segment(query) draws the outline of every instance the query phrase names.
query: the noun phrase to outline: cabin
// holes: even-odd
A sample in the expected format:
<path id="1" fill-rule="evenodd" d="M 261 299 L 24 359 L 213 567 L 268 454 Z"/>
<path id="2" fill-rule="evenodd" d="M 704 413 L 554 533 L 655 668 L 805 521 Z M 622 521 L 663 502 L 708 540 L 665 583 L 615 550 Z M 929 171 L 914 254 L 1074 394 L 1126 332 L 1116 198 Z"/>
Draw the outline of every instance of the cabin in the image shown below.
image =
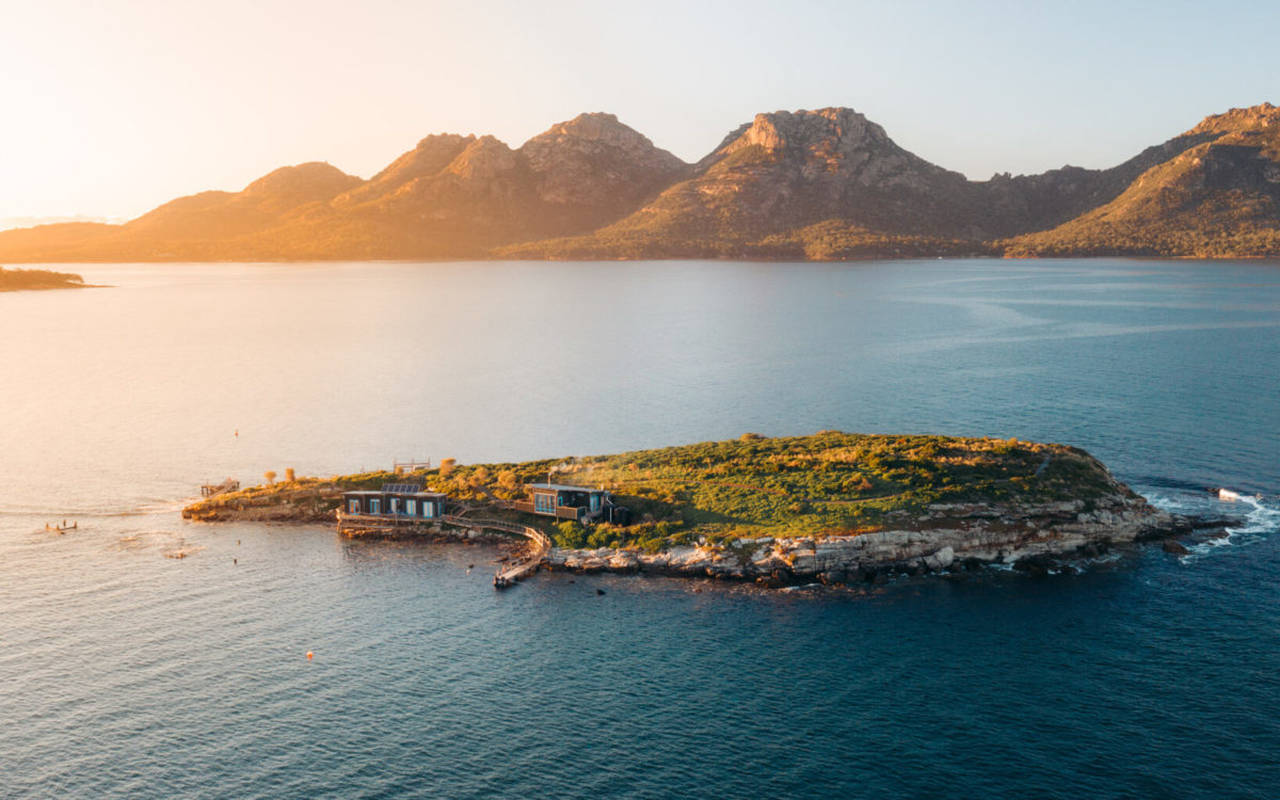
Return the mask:
<path id="1" fill-rule="evenodd" d="M 524 487 L 529 500 L 512 502 L 510 506 L 515 510 L 567 520 L 573 520 L 586 524 L 605 521 L 627 524 L 628 510 L 614 503 L 611 494 L 605 490 L 569 485 L 547 483 L 543 484 L 528 484 Z"/>
<path id="2" fill-rule="evenodd" d="M 384 484 L 380 490 L 364 490 L 343 492 L 342 510 L 346 515 L 366 516 L 379 516 L 400 519 L 438 520 L 444 515 L 447 498 L 443 493 L 426 491 L 418 484 Z"/>

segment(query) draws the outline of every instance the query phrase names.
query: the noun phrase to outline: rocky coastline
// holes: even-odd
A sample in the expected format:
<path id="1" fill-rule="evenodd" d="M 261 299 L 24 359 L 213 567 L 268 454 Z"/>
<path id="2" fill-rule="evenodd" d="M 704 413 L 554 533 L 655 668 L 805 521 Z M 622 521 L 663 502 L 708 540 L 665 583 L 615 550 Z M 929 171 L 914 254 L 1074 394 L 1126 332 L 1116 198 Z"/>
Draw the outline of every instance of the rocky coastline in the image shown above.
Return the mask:
<path id="1" fill-rule="evenodd" d="M 815 582 L 831 585 L 880 582 L 892 576 L 955 572 L 996 564 L 1039 575 L 1070 560 L 1098 556 L 1118 546 L 1145 541 L 1163 540 L 1169 553 L 1187 552 L 1177 538 L 1220 529 L 1234 520 L 1197 520 L 1156 509 L 1143 499 L 1120 495 L 1089 510 L 1083 500 L 1017 508 L 997 505 L 931 506 L 929 517 L 905 522 L 901 528 L 859 534 L 787 538 L 762 537 L 725 544 L 705 543 L 648 553 L 630 549 L 553 549 L 547 559 L 547 566 L 584 573 L 639 573 L 745 581 L 781 586 Z"/>

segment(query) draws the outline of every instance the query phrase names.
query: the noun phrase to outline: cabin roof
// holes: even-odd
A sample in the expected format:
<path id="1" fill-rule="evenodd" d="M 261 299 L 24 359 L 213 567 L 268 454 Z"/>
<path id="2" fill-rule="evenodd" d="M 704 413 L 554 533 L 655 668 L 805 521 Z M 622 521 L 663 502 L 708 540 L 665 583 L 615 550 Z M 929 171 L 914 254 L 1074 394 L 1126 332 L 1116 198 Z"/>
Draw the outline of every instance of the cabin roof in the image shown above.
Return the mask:
<path id="1" fill-rule="evenodd" d="M 526 484 L 526 489 L 530 491 L 535 491 L 539 490 L 548 491 L 552 490 L 559 491 L 570 491 L 594 493 L 599 493 L 605 491 L 601 489 L 593 489 L 589 487 L 561 484 L 551 484 L 542 483 L 538 484 Z"/>

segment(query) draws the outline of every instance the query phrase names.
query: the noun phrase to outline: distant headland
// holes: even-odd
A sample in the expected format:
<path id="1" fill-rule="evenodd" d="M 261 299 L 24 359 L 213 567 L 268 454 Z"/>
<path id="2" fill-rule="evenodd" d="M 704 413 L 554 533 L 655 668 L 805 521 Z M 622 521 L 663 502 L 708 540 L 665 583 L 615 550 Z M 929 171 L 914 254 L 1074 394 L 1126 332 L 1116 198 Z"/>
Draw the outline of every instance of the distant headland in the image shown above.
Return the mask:
<path id="1" fill-rule="evenodd" d="M 769 438 L 749 433 L 739 439 L 591 457 L 463 466 L 447 460 L 435 468 L 284 481 L 208 497 L 185 508 L 182 516 L 191 520 L 332 522 L 336 516 L 347 535 L 430 536 L 471 539 L 514 533 L 529 537 L 532 551 L 518 558 L 531 566 L 718 577 L 778 585 L 816 581 L 833 584 L 874 581 L 898 573 L 949 571 L 997 563 L 1037 572 L 1063 557 L 1098 554 L 1117 544 L 1190 533 L 1197 524 L 1157 509 L 1117 480 L 1090 454 L 1070 446 L 999 439 L 851 434 L 826 430 L 812 436 Z"/>
<path id="2" fill-rule="evenodd" d="M 1280 108 L 1268 103 L 1206 117 L 1200 124 L 1109 169 L 1061 168 L 1037 175 L 999 174 L 980 182 L 927 162 L 897 145 L 879 125 L 847 107 L 763 113 L 728 134 L 713 152 L 689 165 L 607 113 L 591 113 L 557 124 L 514 149 L 492 136 L 432 134 L 366 181 L 320 161 L 280 168 L 236 192 L 210 191 L 178 198 L 122 225 L 74 221 L 0 232 L 0 260 L 17 262 L 325 260 L 402 259 L 681 259 L 827 260 L 949 256 L 1078 256 L 1259 257 L 1280 255 Z"/>
<path id="3" fill-rule="evenodd" d="M 79 288 L 97 288 L 84 283 L 82 276 L 78 274 L 36 269 L 7 269 L 0 266 L 0 292 L 10 291 Z"/>

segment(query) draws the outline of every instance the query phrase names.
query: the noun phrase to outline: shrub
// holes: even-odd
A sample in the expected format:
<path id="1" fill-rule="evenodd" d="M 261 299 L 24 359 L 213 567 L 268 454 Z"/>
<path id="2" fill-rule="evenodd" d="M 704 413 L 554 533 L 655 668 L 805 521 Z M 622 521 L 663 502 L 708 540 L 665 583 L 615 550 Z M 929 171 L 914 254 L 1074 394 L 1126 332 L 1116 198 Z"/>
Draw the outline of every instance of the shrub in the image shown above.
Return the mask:
<path id="1" fill-rule="evenodd" d="M 583 526 L 574 521 L 564 521 L 556 524 L 556 531 L 552 537 L 556 547 L 579 549 L 585 546 L 587 542 L 587 531 Z"/>
<path id="2" fill-rule="evenodd" d="M 440 462 L 439 469 L 439 476 L 444 477 L 450 475 L 456 467 L 457 463 L 455 458 L 445 458 Z"/>

